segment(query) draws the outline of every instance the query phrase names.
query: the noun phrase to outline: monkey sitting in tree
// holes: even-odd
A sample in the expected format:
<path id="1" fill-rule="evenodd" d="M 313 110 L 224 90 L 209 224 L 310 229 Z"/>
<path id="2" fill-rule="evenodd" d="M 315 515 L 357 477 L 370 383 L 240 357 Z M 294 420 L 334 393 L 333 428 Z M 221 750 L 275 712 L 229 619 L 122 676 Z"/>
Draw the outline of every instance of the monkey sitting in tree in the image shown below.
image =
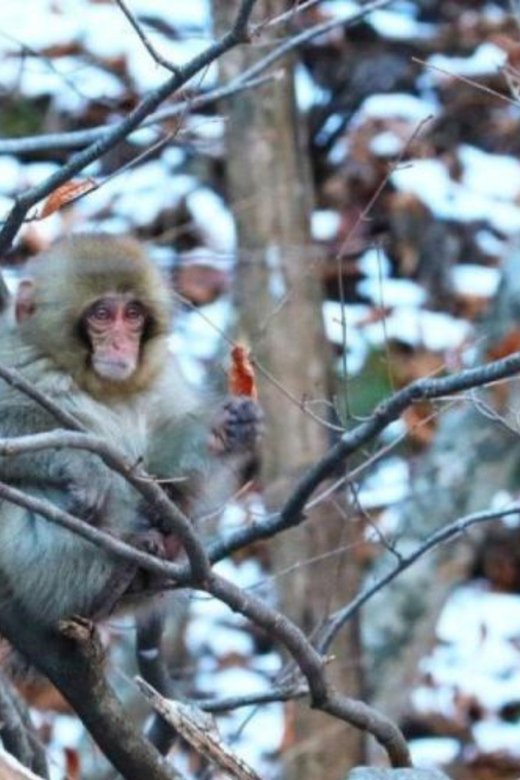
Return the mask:
<path id="1" fill-rule="evenodd" d="M 142 462 L 150 474 L 171 483 L 184 511 L 193 516 L 205 501 L 202 486 L 211 482 L 218 462 L 251 456 L 257 443 L 261 416 L 254 400 L 239 397 L 225 402 L 211 425 L 199 399 L 186 384 L 167 349 L 171 303 L 167 286 L 140 246 L 132 240 L 100 235 L 79 235 L 62 241 L 31 264 L 32 280 L 22 283 L 15 306 L 18 326 L 4 336 L 0 350 L 0 363 L 19 370 L 32 385 L 77 419 L 87 431 L 103 437 L 131 459 Z M 38 631 L 55 632 L 60 620 L 77 615 L 90 619 L 106 617 L 115 605 L 107 593 L 121 560 L 78 536 L 27 509 L 3 500 L 0 504 L 0 625 L 4 605 L 14 606 Z M 53 503 L 101 529 L 107 530 L 134 543 L 150 531 L 150 519 L 139 495 L 121 476 L 112 472 L 96 454 L 83 450 L 64 448 L 0 457 L 0 480 Z M 0 437 L 10 437 L 49 431 L 62 427 L 52 414 L 31 398 L 0 380 Z"/>

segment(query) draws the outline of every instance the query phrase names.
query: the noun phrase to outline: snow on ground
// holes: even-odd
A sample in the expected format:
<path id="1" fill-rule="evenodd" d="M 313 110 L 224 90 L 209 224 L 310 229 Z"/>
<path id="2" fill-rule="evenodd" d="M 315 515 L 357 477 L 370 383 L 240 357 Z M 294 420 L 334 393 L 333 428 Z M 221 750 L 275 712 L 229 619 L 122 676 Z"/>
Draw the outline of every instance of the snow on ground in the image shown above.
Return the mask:
<path id="1" fill-rule="evenodd" d="M 425 681 L 412 693 L 412 703 L 416 712 L 429 715 L 437 713 L 457 723 L 464 717 L 461 702 L 470 701 L 479 709 L 480 715 L 469 727 L 475 744 L 483 753 L 504 752 L 519 758 L 518 724 L 509 722 L 500 714 L 511 706 L 517 706 L 520 701 L 520 596 L 516 594 L 492 592 L 487 581 L 476 580 L 458 587 L 452 594 L 445 605 L 436 626 L 437 646 L 420 664 Z M 436 751 L 442 750 L 443 740 L 432 739 L 417 747 L 418 766 L 446 762 Z"/>

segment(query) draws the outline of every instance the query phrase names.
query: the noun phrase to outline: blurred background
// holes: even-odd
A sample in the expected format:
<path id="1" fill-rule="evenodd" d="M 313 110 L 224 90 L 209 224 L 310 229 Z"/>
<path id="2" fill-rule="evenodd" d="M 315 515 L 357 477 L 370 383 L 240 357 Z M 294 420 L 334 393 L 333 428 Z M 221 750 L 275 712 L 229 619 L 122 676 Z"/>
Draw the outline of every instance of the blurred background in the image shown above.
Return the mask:
<path id="1" fill-rule="evenodd" d="M 161 113 L 82 173 L 83 195 L 67 205 L 33 212 L 1 266 L 13 291 L 28 259 L 70 230 L 99 230 L 138 236 L 164 271 L 177 303 L 170 344 L 192 385 L 224 388 L 230 342 L 245 339 L 255 358 L 267 425 L 263 466 L 216 521 L 219 535 L 280 506 L 301 470 L 315 462 L 338 436 L 371 413 L 377 403 L 419 377 L 438 376 L 512 354 L 520 348 L 520 13 L 516 0 L 429 0 L 293 2 L 258 0 L 253 41 L 197 75 L 161 107 Z M 403 727 L 417 765 L 444 767 L 455 780 L 515 780 L 520 774 L 520 516 L 473 527 L 419 562 L 355 613 L 332 645 L 331 676 L 343 692 L 375 703 Z M 307 524 L 269 543 L 258 543 L 218 566 L 222 573 L 283 609 L 310 634 L 432 532 L 473 511 L 515 506 L 520 490 L 518 382 L 510 381 L 459 399 L 412 405 L 369 449 L 356 455 L 310 510 Z M 141 40 L 120 3 L 109 0 L 0 0 L 0 215 L 5 216 L 17 195 L 45 180 L 102 131 L 124 118 L 169 73 Z M 181 694 L 193 697 L 268 690 L 284 662 L 271 640 L 215 602 L 188 596 L 175 601 L 166 649 Z M 226 740 L 266 778 L 344 778 L 347 767 L 378 758 L 359 733 L 297 704 L 273 704 L 233 712 L 219 719 Z M 127 9 L 155 52 L 170 66 L 182 66 L 230 26 L 237 0 L 129 0 Z M 40 681 L 23 688 L 50 754 L 53 778 L 101 780 L 112 776 L 63 701 Z M 132 684 L 132 624 L 116 621 L 102 630 L 112 649 L 113 681 L 137 718 L 146 711 Z M 179 746 L 175 760 L 188 778 L 216 777 Z M 215 89 L 232 84 L 231 96 L 222 98 Z M 261 79 L 239 93 L 246 79 Z"/>

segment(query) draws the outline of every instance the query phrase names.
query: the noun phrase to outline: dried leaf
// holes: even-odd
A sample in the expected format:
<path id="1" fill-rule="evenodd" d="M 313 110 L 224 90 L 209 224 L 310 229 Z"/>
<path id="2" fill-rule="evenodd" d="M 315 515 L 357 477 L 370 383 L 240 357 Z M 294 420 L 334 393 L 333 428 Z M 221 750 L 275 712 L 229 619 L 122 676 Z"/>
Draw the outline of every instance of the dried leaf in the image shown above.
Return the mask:
<path id="1" fill-rule="evenodd" d="M 81 776 L 81 763 L 79 754 L 77 750 L 69 747 L 64 747 L 66 770 L 65 777 L 69 780 L 80 780 Z"/>
<path id="2" fill-rule="evenodd" d="M 96 188 L 97 185 L 94 179 L 88 178 L 89 179 L 76 180 L 70 181 L 64 184 L 51 193 L 44 203 L 39 217 L 42 218 L 49 216 L 59 210 L 64 206 L 78 198 L 79 196 Z"/>
<path id="3" fill-rule="evenodd" d="M 231 351 L 231 364 L 228 376 L 228 381 L 229 391 L 231 395 L 238 395 L 250 397 L 256 400 L 257 394 L 254 371 L 248 355 L 248 350 L 242 345 L 236 344 Z"/>

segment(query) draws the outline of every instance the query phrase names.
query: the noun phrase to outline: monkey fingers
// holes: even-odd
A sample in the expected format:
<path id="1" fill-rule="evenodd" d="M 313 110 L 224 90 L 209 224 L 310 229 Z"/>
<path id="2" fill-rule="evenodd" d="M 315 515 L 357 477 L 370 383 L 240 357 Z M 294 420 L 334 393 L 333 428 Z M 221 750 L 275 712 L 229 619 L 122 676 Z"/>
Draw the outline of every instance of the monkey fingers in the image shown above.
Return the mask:
<path id="1" fill-rule="evenodd" d="M 258 403 L 249 397 L 239 396 L 228 399 L 223 406 L 212 430 L 212 448 L 221 452 L 236 452 L 254 449 L 262 438 L 264 426 L 263 421 L 263 413 Z"/>

